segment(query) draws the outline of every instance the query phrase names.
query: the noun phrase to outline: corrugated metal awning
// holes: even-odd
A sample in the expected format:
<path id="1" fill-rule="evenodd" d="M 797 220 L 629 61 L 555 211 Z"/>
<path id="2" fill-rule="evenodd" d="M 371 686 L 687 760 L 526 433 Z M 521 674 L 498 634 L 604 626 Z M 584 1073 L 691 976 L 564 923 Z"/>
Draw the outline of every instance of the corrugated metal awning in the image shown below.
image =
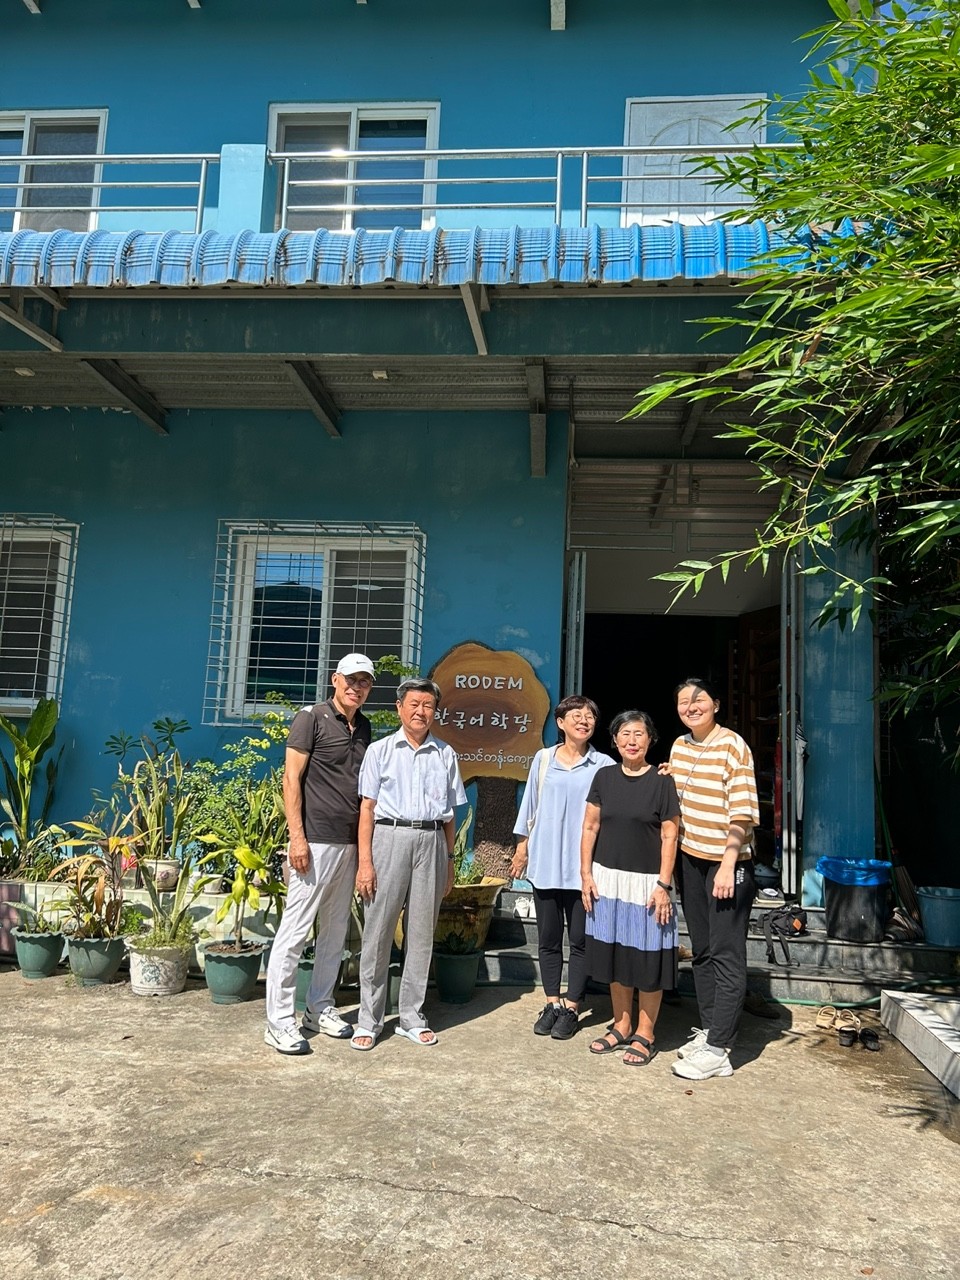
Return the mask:
<path id="1" fill-rule="evenodd" d="M 705 225 L 632 226 L 625 228 L 525 228 L 374 232 L 244 232 L 226 237 L 217 233 L 73 232 L 65 231 L 0 233 L 0 288 L 55 288 L 221 287 L 228 286 L 361 288 L 389 284 L 414 287 L 659 284 L 740 278 L 751 273 L 751 264 L 779 241 L 764 223 L 726 224 L 717 222 Z"/>

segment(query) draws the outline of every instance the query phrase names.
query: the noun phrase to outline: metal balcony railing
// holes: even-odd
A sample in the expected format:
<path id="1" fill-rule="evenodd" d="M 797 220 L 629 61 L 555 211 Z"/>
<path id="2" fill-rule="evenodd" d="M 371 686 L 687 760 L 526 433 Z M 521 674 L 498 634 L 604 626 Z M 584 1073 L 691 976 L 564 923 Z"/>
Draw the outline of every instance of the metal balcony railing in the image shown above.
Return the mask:
<path id="1" fill-rule="evenodd" d="M 708 157 L 749 152 L 749 144 L 723 146 L 616 146 L 589 148 L 268 152 L 262 184 L 268 208 L 275 190 L 274 226 L 261 226 L 263 202 L 259 196 L 249 209 L 224 211 L 220 198 L 228 154 L 166 154 L 0 155 L 0 231 L 34 230 L 193 231 L 240 225 L 267 231 L 281 227 L 297 230 L 373 230 L 523 226 L 623 226 L 638 222 L 706 222 L 748 204 L 737 190 L 719 188 L 703 167 Z M 238 187 L 251 191 L 247 172 Z"/>
<path id="2" fill-rule="evenodd" d="M 738 191 L 719 189 L 702 167 L 709 156 L 739 154 L 753 149 L 746 144 L 724 146 L 615 146 L 591 148 L 272 152 L 269 157 L 281 174 L 277 225 L 293 228 L 369 229 L 549 224 L 585 227 L 592 223 L 621 226 L 644 221 L 708 221 L 745 204 Z"/>
<path id="3" fill-rule="evenodd" d="M 0 156 L 0 231 L 65 229 L 77 231 L 142 229 L 200 231 L 203 225 L 211 166 L 219 164 L 219 154 L 82 154 Z"/>

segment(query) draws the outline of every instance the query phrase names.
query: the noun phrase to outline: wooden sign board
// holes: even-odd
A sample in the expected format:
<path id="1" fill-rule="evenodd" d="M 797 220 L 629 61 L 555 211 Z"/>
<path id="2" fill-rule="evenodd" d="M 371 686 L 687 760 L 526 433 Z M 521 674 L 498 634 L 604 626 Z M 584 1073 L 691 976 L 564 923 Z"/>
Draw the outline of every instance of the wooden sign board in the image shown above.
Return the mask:
<path id="1" fill-rule="evenodd" d="M 543 728 L 550 710 L 550 696 L 529 662 L 514 651 L 497 651 L 475 641 L 455 646 L 432 669 L 429 676 L 440 686 L 442 697 L 433 732 L 456 750 L 465 782 L 477 777 L 493 777 L 526 781 L 532 756 L 543 746 Z"/>

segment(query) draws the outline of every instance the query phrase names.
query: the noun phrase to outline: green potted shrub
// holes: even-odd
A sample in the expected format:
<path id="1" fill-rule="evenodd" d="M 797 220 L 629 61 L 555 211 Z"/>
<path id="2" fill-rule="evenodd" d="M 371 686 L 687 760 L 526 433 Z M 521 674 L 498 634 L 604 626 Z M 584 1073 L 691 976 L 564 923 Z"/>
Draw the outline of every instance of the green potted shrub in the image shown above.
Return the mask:
<path id="1" fill-rule="evenodd" d="M 87 829 L 84 836 L 63 842 L 68 845 L 87 845 L 87 852 L 67 860 L 52 873 L 51 879 L 62 882 L 65 893 L 52 904 L 65 913 L 63 930 L 67 937 L 68 958 L 71 970 L 80 986 L 92 986 L 111 981 L 116 975 L 124 956 L 124 935 L 138 931 L 143 915 L 124 902 L 122 879 L 122 850 L 128 845 L 128 837 L 118 831 L 104 832 L 89 824 L 74 824 Z M 89 845 L 100 845 L 96 854 L 90 850 Z"/>
<path id="2" fill-rule="evenodd" d="M 206 847 L 211 858 L 225 858 L 233 864 L 233 880 L 227 896 L 215 915 L 216 924 L 222 923 L 232 915 L 231 937 L 205 944 L 203 953 L 205 977 L 213 1002 L 219 1004 L 236 1003 L 250 998 L 254 992 L 266 943 L 243 939 L 244 919 L 248 912 L 259 910 L 264 901 L 281 912 L 285 886 L 277 874 L 276 861 L 286 830 L 279 776 L 273 771 L 266 778 L 245 784 L 242 795 L 225 803 L 214 831 L 197 834 L 197 839 Z"/>
<path id="3" fill-rule="evenodd" d="M 60 924 L 59 913 L 49 914 L 55 910 L 50 903 L 41 904 L 35 909 L 23 904 L 14 904 L 14 908 L 21 917 L 30 922 L 12 928 L 18 965 L 25 979 L 36 980 L 50 976 L 54 973 L 62 960 L 64 948 L 64 936 Z"/>
<path id="4" fill-rule="evenodd" d="M 207 885 L 202 873 L 205 858 L 195 859 L 186 854 L 172 895 L 162 895 L 150 861 L 141 862 L 140 869 L 144 887 L 150 899 L 151 917 L 146 930 L 125 938 L 129 956 L 131 989 L 134 995 L 172 995 L 183 991 L 186 983 L 190 959 L 197 935 L 189 910 Z"/>
<path id="5" fill-rule="evenodd" d="M 0 804 L 12 834 L 0 840 L 0 876 L 23 880 L 46 880 L 60 856 L 55 829 L 48 826 L 47 817 L 53 799 L 58 768 L 63 749 L 47 760 L 43 773 L 45 791 L 39 814 L 34 814 L 42 759 L 54 748 L 58 718 L 58 705 L 55 699 L 40 699 L 22 730 L 6 716 L 0 715 L 0 730 L 9 744 L 12 759 L 8 760 L 6 752 L 0 752 L 0 761 L 4 782 L 4 794 L 0 795 Z"/>

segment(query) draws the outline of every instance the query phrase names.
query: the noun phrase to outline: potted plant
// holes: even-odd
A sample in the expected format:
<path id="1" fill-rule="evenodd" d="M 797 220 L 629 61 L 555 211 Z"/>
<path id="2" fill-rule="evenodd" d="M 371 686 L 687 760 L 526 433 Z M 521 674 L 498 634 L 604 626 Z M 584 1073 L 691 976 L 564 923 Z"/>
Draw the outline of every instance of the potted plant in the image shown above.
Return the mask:
<path id="1" fill-rule="evenodd" d="M 116 975 L 124 956 L 124 934 L 136 932 L 142 922 L 142 914 L 124 902 L 122 879 L 122 850 L 130 840 L 118 828 L 108 833 L 89 823 L 73 824 L 87 832 L 84 836 L 63 842 L 68 845 L 85 845 L 88 851 L 61 864 L 51 875 L 51 879 L 63 882 L 64 895 L 52 903 L 66 914 L 62 930 L 67 936 L 68 958 L 71 970 L 80 986 L 92 986 L 111 981 Z M 91 852 L 89 845 L 99 845 L 98 853 Z"/>
<path id="2" fill-rule="evenodd" d="M 221 923 L 232 914 L 232 936 L 206 945 L 204 949 L 204 974 L 213 1002 L 219 1004 L 236 1003 L 250 998 L 254 992 L 266 943 L 246 940 L 243 935 L 244 920 L 247 912 L 259 910 L 264 899 L 280 913 L 285 887 L 276 870 L 277 852 L 284 840 L 286 828 L 279 777 L 275 771 L 257 782 L 246 782 L 241 798 L 225 802 L 217 830 L 196 836 L 212 858 L 228 858 L 234 865 L 233 880 L 227 896 L 215 915 L 215 923 Z"/>
<path id="3" fill-rule="evenodd" d="M 469 950 L 482 951 L 491 923 L 496 902 L 507 881 L 502 878 L 485 876 L 482 869 L 473 859 L 469 841 L 473 810 L 469 807 L 467 813 L 457 832 L 454 848 L 454 885 L 442 901 L 434 938 L 435 948 L 462 953 Z"/>
<path id="4" fill-rule="evenodd" d="M 190 910 L 196 899 L 204 890 L 206 883 L 201 870 L 205 858 L 194 859 L 188 854 L 185 858 L 171 897 L 162 893 L 151 861 L 141 861 L 140 868 L 143 883 L 150 900 L 152 914 L 147 930 L 125 938 L 129 956 L 131 988 L 134 995 L 172 995 L 183 991 L 186 984 L 190 955 L 197 937 Z"/>
<path id="5" fill-rule="evenodd" d="M 54 916 L 47 914 L 51 909 L 51 903 L 42 903 L 35 909 L 23 904 L 14 904 L 14 908 L 21 916 L 29 918 L 31 923 L 13 927 L 12 931 L 18 964 L 25 979 L 36 980 L 52 975 L 62 960 L 64 945 L 64 935 L 60 926 L 59 913 Z"/>
<path id="6" fill-rule="evenodd" d="M 59 849 L 55 831 L 47 824 L 47 817 L 53 798 L 59 763 L 63 749 L 47 761 L 44 773 L 46 788 L 39 815 L 35 816 L 36 785 L 42 759 L 54 746 L 58 716 L 58 703 L 52 698 L 39 700 L 22 731 L 7 717 L 0 714 L 0 729 L 11 746 L 12 762 L 0 751 L 5 793 L 0 798 L 0 805 L 13 834 L 0 840 L 0 872 L 5 877 L 34 880 L 45 880 L 58 861 Z"/>

